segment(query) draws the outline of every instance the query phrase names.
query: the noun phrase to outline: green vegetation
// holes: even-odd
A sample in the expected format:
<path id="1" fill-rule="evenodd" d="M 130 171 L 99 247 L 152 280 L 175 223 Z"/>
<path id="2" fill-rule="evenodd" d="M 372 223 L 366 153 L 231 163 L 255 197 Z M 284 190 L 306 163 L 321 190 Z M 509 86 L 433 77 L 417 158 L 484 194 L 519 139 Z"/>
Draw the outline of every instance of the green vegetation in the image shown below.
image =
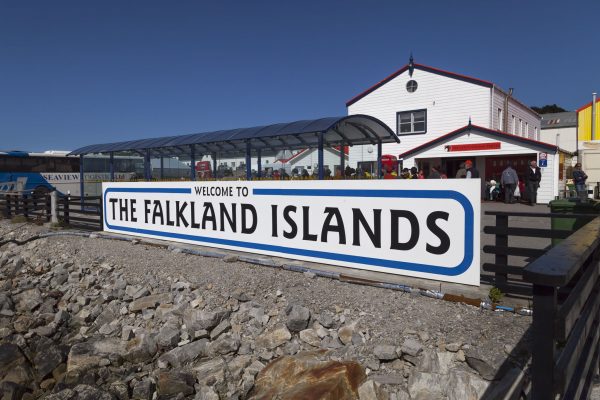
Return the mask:
<path id="1" fill-rule="evenodd" d="M 501 300 L 503 296 L 503 294 L 501 290 L 495 287 L 494 287 L 490 289 L 488 297 L 492 303 L 499 303 Z"/>
<path id="2" fill-rule="evenodd" d="M 17 215 L 13 217 L 12 216 L 11 223 L 17 224 L 15 223 L 24 223 L 28 222 L 28 220 L 25 216 L 21 215 Z"/>

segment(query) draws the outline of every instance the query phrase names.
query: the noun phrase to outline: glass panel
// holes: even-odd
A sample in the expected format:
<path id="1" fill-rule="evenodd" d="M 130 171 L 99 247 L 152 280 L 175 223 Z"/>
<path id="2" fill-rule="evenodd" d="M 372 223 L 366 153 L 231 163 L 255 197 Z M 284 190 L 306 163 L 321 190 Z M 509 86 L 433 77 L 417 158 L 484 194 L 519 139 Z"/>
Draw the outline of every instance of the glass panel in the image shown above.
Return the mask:
<path id="1" fill-rule="evenodd" d="M 401 123 L 410 123 L 411 121 L 411 113 L 409 112 L 407 113 L 401 113 L 399 117 L 400 124 Z"/>
<path id="2" fill-rule="evenodd" d="M 424 122 L 425 120 L 425 111 L 418 111 L 413 113 L 415 122 Z"/>
<path id="3" fill-rule="evenodd" d="M 424 132 L 425 130 L 425 122 L 416 122 L 414 125 L 414 131 L 417 132 Z"/>
<path id="4" fill-rule="evenodd" d="M 406 123 L 404 124 L 400 124 L 400 132 L 403 133 L 408 133 L 412 132 L 411 128 L 411 124 L 410 123 Z"/>

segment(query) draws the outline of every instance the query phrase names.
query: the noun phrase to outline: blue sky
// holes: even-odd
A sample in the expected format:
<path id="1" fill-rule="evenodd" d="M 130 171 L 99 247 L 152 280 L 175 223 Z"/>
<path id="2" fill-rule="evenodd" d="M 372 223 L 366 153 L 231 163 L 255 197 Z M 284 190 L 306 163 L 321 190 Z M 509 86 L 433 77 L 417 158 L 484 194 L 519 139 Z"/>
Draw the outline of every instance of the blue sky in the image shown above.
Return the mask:
<path id="1" fill-rule="evenodd" d="M 412 50 L 416 62 L 488 80 L 504 88 L 515 87 L 515 96 L 530 106 L 556 103 L 573 110 L 591 100 L 591 91 L 600 91 L 600 32 L 598 21 L 600 2 L 593 0 L 579 2 L 498 0 L 478 1 L 212 1 L 0 1 L 0 149 L 37 151 L 51 149 L 71 149 L 88 144 L 231 128 L 346 114 L 345 101 L 405 65 Z"/>

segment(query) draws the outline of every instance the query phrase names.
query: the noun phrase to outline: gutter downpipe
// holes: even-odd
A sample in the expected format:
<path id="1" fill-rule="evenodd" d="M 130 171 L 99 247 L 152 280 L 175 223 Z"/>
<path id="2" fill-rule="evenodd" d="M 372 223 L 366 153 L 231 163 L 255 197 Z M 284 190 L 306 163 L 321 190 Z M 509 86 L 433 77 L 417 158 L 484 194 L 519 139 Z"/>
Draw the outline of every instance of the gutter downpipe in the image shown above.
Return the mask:
<path id="1" fill-rule="evenodd" d="M 591 125 L 591 140 L 594 141 L 596 140 L 596 102 L 597 94 L 595 91 L 592 95 Z"/>

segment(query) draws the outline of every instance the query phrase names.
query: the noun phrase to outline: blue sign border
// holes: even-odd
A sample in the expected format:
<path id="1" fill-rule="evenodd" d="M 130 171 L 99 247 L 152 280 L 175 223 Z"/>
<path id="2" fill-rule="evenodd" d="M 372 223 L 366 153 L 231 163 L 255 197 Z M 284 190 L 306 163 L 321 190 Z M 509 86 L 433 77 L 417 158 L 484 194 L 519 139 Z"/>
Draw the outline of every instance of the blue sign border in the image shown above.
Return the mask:
<path id="1" fill-rule="evenodd" d="M 184 234 L 110 225 L 107 220 L 105 212 L 105 226 L 111 229 L 119 231 L 185 240 L 195 242 L 224 245 L 246 249 L 252 249 L 294 255 L 383 267 L 387 268 L 448 276 L 456 276 L 462 274 L 470 267 L 473 260 L 474 220 L 474 210 L 469 200 L 461 193 L 449 190 L 380 190 L 346 189 L 268 189 L 254 188 L 253 195 L 261 196 L 302 196 L 343 197 L 396 198 L 431 199 L 449 199 L 457 201 L 463 208 L 465 213 L 465 225 L 464 258 L 456 267 L 446 267 L 351 255 L 273 245 Z M 107 188 L 104 193 L 104 209 L 106 210 L 106 195 L 111 192 L 128 193 L 158 193 L 191 194 L 192 188 Z"/>

